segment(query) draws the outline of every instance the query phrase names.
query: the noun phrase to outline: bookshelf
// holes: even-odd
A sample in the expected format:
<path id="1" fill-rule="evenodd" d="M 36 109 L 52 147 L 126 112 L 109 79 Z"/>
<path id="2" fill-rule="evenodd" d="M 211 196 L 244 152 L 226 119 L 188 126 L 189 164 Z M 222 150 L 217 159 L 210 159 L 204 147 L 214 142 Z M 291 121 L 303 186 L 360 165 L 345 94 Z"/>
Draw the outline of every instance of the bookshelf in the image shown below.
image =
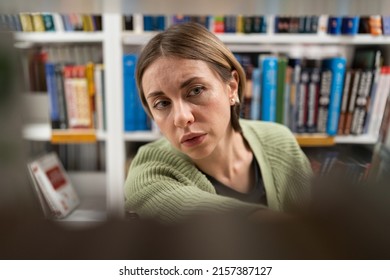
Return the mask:
<path id="1" fill-rule="evenodd" d="M 25 33 L 19 32 L 15 33 L 15 40 L 20 43 L 34 44 L 89 43 L 98 43 L 102 45 L 105 68 L 105 92 L 108 98 L 105 105 L 107 110 L 107 128 L 106 132 L 96 131 L 97 141 L 103 141 L 106 145 L 106 171 L 71 175 L 72 180 L 82 187 L 81 191 L 87 196 L 96 194 L 98 200 L 103 201 L 99 207 L 107 212 L 107 217 L 123 217 L 123 188 L 125 177 L 126 144 L 130 142 L 148 142 L 160 138 L 159 134 L 148 132 L 124 133 L 123 128 L 123 81 L 122 56 L 127 48 L 138 49 L 150 39 L 155 33 L 122 31 L 122 22 L 121 13 L 161 13 L 170 14 L 179 12 L 203 14 L 218 13 L 231 14 L 259 12 L 263 13 L 284 14 L 343 14 L 350 13 L 365 14 L 379 14 L 390 5 L 387 1 L 375 1 L 367 6 L 365 1 L 359 1 L 347 5 L 334 1 L 327 1 L 327 4 L 316 5 L 309 1 L 293 1 L 296 5 L 289 4 L 283 5 L 278 1 L 250 1 L 245 5 L 237 5 L 237 1 L 216 1 L 212 3 L 208 1 L 201 1 L 195 5 L 191 2 L 170 0 L 165 5 L 155 5 L 155 1 L 116 1 L 106 4 L 101 3 L 97 6 L 89 4 L 78 4 L 74 11 L 79 12 L 103 12 L 103 32 L 57 32 L 49 33 L 37 32 Z M 390 36 L 373 36 L 369 35 L 347 36 L 332 36 L 325 34 L 270 34 L 220 34 L 219 37 L 234 50 L 241 51 L 251 51 L 272 46 L 282 49 L 289 48 L 292 44 L 341 49 L 347 53 L 351 47 L 361 45 L 381 45 L 388 48 L 390 44 Z M 376 137 L 369 135 L 357 136 L 343 136 L 329 137 L 321 135 L 298 135 L 297 140 L 304 146 L 327 146 L 337 144 L 376 144 Z M 25 126 L 23 130 L 23 137 L 28 141 L 49 141 L 51 137 L 50 125 L 44 120 L 38 120 Z M 70 12 L 61 5 L 65 1 L 58 1 L 51 6 L 50 11 L 55 12 Z M 24 6 L 24 11 L 28 10 L 35 11 L 47 9 L 39 6 Z M 13 12 L 17 11 L 17 5 L 13 6 L 8 2 L 8 9 Z M 99 184 L 99 192 L 89 186 L 96 183 Z M 87 210 L 91 210 L 90 205 L 95 203 L 86 203 Z M 75 220 L 83 219 L 78 216 Z"/>

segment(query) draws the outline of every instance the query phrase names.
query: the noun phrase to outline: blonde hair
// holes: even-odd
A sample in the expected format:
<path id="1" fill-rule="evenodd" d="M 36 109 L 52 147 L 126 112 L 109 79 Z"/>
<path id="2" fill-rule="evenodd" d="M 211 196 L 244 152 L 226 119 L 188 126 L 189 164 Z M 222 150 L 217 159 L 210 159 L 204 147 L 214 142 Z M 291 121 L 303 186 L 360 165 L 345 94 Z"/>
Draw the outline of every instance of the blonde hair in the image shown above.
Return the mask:
<path id="1" fill-rule="evenodd" d="M 199 24 L 195 23 L 185 23 L 172 26 L 152 38 L 143 49 L 138 59 L 136 70 L 136 81 L 140 98 L 145 109 L 148 113 L 150 117 L 153 117 L 148 106 L 142 86 L 142 78 L 145 71 L 154 61 L 161 57 L 174 57 L 186 59 L 201 60 L 207 63 L 220 77 L 224 82 L 228 83 L 231 79 L 233 70 L 237 71 L 239 80 L 238 93 L 238 98 L 235 105 L 231 107 L 231 123 L 233 128 L 237 131 L 242 131 L 239 124 L 240 108 L 240 101 L 242 101 L 246 83 L 245 73 L 240 64 L 231 52 L 218 37 Z"/>

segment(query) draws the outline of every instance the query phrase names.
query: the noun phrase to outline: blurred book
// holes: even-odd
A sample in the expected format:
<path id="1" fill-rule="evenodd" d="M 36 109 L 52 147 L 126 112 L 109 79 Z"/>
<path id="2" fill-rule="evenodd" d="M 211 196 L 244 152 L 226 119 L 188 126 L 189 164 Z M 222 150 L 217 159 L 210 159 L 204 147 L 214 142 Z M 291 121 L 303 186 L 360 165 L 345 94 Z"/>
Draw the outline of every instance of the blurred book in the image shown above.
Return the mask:
<path id="1" fill-rule="evenodd" d="M 63 218 L 70 214 L 80 203 L 79 198 L 63 166 L 56 153 L 49 153 L 38 158 L 28 163 L 28 169 L 30 173 L 34 187 L 45 215 L 48 218 Z"/>

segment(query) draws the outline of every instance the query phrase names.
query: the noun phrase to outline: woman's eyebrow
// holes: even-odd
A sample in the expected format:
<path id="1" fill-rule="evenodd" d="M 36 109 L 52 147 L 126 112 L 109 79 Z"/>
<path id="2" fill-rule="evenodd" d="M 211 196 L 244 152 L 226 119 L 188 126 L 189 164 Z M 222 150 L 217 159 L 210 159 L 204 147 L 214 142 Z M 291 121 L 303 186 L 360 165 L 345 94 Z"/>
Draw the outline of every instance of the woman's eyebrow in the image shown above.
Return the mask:
<path id="1" fill-rule="evenodd" d="M 195 80 L 201 79 L 198 77 L 192 77 L 186 80 L 180 84 L 180 89 L 182 89 L 186 87 L 190 84 Z"/>
<path id="2" fill-rule="evenodd" d="M 146 99 L 152 98 L 155 97 L 164 95 L 165 94 L 161 91 L 157 91 L 149 93 L 148 92 Z"/>

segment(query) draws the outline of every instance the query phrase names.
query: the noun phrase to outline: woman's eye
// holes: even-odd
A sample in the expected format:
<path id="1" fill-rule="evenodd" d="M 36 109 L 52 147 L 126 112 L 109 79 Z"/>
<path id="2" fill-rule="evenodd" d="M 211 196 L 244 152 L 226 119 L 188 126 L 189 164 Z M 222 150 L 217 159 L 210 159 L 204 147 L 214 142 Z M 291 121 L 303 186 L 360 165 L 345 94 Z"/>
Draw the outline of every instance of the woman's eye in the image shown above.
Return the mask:
<path id="1" fill-rule="evenodd" d="M 158 101 L 154 103 L 153 108 L 158 109 L 163 109 L 170 105 L 170 102 L 165 100 L 161 100 L 163 101 Z"/>
<path id="2" fill-rule="evenodd" d="M 203 86 L 198 86 L 194 88 L 189 92 L 189 96 L 196 96 L 203 92 L 204 88 Z"/>

